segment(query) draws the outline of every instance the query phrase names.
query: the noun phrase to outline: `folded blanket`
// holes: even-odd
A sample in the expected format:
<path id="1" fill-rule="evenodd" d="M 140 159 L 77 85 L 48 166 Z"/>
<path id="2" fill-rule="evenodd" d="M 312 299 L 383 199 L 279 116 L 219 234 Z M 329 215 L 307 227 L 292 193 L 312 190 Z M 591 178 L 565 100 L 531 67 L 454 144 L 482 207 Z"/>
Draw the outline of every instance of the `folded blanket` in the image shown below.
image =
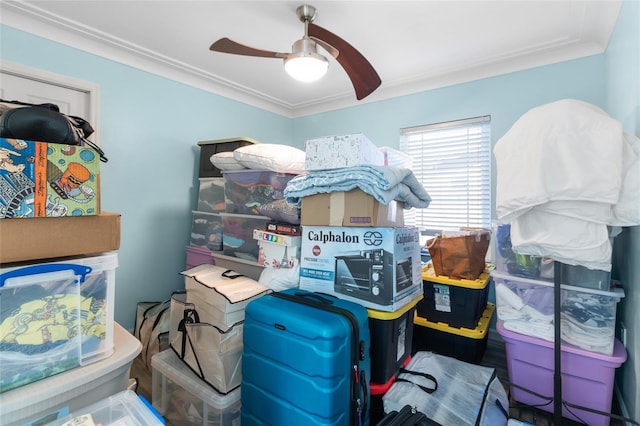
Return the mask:
<path id="1" fill-rule="evenodd" d="M 358 166 L 311 172 L 307 174 L 298 176 L 289 181 L 284 191 L 285 200 L 291 205 L 301 206 L 301 198 L 321 193 L 328 193 L 342 191 L 348 191 L 358 188 L 372 196 L 382 204 L 388 204 L 394 200 L 402 203 L 405 209 L 415 208 L 425 208 L 429 206 L 431 198 L 427 192 L 410 169 L 385 166 L 362 165 Z"/>

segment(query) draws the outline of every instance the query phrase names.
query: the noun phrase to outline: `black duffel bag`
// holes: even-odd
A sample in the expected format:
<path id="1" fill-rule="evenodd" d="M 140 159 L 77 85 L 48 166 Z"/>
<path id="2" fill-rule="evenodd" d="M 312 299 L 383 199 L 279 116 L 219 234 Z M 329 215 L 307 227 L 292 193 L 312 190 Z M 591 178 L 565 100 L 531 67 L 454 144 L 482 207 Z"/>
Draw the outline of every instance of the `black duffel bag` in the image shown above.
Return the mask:
<path id="1" fill-rule="evenodd" d="M 52 103 L 32 104 L 16 101 L 8 101 L 0 99 L 0 137 L 71 145 L 88 146 L 95 150 L 99 155 L 102 162 L 108 161 L 102 149 L 93 142 L 86 139 L 95 132 L 91 125 L 85 120 L 76 116 L 71 116 L 61 113 L 58 106 Z"/>

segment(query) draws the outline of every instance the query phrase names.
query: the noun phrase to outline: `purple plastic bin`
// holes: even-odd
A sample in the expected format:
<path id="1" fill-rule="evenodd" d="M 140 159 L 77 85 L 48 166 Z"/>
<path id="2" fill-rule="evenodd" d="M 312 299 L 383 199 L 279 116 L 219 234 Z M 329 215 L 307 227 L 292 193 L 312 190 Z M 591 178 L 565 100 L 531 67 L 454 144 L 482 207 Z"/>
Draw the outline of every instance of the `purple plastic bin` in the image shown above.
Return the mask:
<path id="1" fill-rule="evenodd" d="M 504 329 L 500 320 L 495 328 L 505 341 L 509 379 L 511 386 L 511 395 L 514 400 L 524 404 L 533 405 L 545 411 L 553 413 L 554 381 L 554 343 Z M 562 345 L 561 367 L 562 373 L 562 398 L 565 402 L 609 413 L 611 409 L 615 371 L 625 361 L 627 356 L 624 346 L 616 339 L 614 343 L 614 352 L 611 356 Z M 610 425 L 609 417 L 570 407 L 571 413 L 563 405 L 563 417 L 585 423 L 591 426 Z M 539 397 L 518 387 L 525 388 L 545 397 Z"/>

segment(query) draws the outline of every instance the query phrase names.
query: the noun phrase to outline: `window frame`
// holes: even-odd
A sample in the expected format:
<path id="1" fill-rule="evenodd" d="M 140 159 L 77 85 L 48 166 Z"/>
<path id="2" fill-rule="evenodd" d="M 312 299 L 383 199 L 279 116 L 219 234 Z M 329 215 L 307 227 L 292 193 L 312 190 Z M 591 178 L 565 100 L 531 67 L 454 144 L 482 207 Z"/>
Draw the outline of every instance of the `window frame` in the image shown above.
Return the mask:
<path id="1" fill-rule="evenodd" d="M 420 211 L 413 209 L 405 210 L 405 224 L 419 226 L 423 234 L 430 235 L 449 229 L 472 228 L 490 228 L 492 219 L 491 202 L 492 198 L 491 177 L 492 152 L 491 147 L 491 115 L 476 117 L 400 129 L 399 149 L 412 158 L 412 171 L 431 196 L 432 201 L 429 207 Z M 446 190 L 453 181 L 456 189 Z M 450 199 L 440 206 L 439 199 L 446 199 Z M 456 203 L 465 212 L 457 211 Z M 458 163 L 451 163 L 452 159 L 457 159 Z M 429 218 L 431 212 L 436 216 Z M 463 200 L 457 202 L 456 197 Z"/>

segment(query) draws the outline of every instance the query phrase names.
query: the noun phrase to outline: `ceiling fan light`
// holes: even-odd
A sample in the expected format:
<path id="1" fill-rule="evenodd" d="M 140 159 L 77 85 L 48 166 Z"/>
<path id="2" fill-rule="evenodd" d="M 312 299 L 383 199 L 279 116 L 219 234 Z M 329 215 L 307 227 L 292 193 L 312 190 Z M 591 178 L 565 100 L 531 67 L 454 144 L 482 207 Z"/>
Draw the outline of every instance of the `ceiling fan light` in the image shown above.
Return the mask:
<path id="1" fill-rule="evenodd" d="M 313 82 L 318 80 L 326 74 L 328 67 L 328 60 L 323 56 L 316 53 L 304 53 L 306 54 L 291 55 L 284 60 L 285 71 L 292 77 L 297 80 L 303 82 Z"/>

